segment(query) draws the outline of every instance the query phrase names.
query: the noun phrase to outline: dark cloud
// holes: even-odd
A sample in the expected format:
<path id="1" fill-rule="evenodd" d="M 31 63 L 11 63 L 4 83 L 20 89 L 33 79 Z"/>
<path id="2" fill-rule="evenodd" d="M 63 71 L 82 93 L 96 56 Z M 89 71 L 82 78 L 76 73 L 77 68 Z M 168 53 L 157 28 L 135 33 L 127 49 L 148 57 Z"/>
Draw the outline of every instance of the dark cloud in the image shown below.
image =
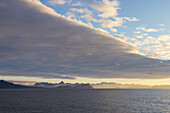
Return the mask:
<path id="1" fill-rule="evenodd" d="M 132 53 L 136 48 L 129 45 L 113 38 L 101 32 L 81 25 L 73 21 L 68 20 L 61 16 L 56 13 L 51 9 L 42 4 L 37 0 L 33 1 L 29 0 L 5 0 L 0 2 L 0 69 L 0 73 L 4 76 L 8 75 L 23 76 L 35 76 L 47 78 L 59 78 L 74 79 L 77 77 L 104 78 L 165 78 L 169 77 L 170 70 L 170 61 L 165 61 L 160 63 L 160 60 L 148 58 L 147 57 Z"/>

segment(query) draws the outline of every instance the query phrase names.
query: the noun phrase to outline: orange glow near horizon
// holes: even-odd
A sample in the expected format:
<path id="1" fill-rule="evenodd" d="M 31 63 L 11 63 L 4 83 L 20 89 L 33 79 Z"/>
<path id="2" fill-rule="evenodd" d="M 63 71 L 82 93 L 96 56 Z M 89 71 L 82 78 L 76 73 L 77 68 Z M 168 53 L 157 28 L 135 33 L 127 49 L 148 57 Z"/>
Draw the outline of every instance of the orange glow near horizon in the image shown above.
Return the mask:
<path id="1" fill-rule="evenodd" d="M 66 83 L 90 83 L 92 84 L 104 82 L 114 82 L 124 84 L 133 84 L 150 85 L 170 85 L 170 78 L 162 79 L 130 79 L 114 78 L 103 78 L 105 79 L 89 78 L 79 77 L 76 79 L 59 79 L 49 78 L 33 77 L 16 76 L 1 76 L 0 78 L 5 80 L 16 81 L 24 81 L 31 82 L 30 85 L 34 83 L 35 82 L 44 82 L 55 83 L 59 83 L 60 81 L 64 81 Z M 28 83 L 27 84 L 28 86 Z"/>

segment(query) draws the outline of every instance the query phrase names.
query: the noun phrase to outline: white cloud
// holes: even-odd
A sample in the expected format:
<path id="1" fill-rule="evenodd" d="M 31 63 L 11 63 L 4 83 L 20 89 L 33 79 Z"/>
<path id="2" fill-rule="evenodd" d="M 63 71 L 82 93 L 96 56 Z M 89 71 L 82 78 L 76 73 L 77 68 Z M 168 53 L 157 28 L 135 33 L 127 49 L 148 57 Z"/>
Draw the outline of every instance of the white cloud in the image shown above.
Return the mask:
<path id="1" fill-rule="evenodd" d="M 146 32 L 158 32 L 160 30 L 150 28 L 148 29 L 143 26 L 139 26 L 141 27 L 137 27 L 136 29 L 139 30 Z"/>
<path id="2" fill-rule="evenodd" d="M 142 32 L 140 31 L 135 31 L 132 33 L 136 34 L 140 34 Z"/>
<path id="3" fill-rule="evenodd" d="M 158 26 L 166 26 L 163 24 L 158 24 Z"/>
<path id="4" fill-rule="evenodd" d="M 84 15 L 84 13 L 87 14 L 91 15 L 93 13 L 90 11 L 86 8 L 82 9 L 84 8 L 77 9 L 79 8 L 71 8 L 70 11 L 73 12 L 83 13 Z"/>
<path id="5" fill-rule="evenodd" d="M 137 35 L 139 36 L 135 36 L 140 39 L 145 37 L 142 35 Z"/>
<path id="6" fill-rule="evenodd" d="M 109 0 L 103 0 L 99 1 L 97 0 L 89 1 L 85 1 L 79 0 L 81 1 L 75 1 L 73 0 L 70 5 L 74 7 L 68 8 L 68 13 L 67 11 L 66 16 L 70 19 L 76 19 L 77 21 L 80 20 L 85 23 L 90 25 L 92 28 L 92 26 L 96 27 L 94 23 L 93 25 L 93 22 L 97 22 L 99 26 L 110 30 L 112 32 L 117 32 L 117 28 L 115 27 L 122 27 L 124 23 L 128 22 L 126 21 L 131 21 L 131 22 L 135 21 L 139 21 L 140 20 L 135 17 L 119 17 L 118 11 L 120 4 L 118 1 L 118 0 L 111 1 Z M 85 18 L 87 20 L 85 20 L 81 18 Z M 78 6 L 80 7 L 77 7 Z"/>
<path id="7" fill-rule="evenodd" d="M 109 19 L 107 20 L 103 20 L 102 23 L 102 27 L 104 28 L 108 28 L 112 29 L 114 27 L 121 27 L 124 21 L 123 22 L 123 18 L 116 17 L 115 20 L 115 21 Z"/>
<path id="8" fill-rule="evenodd" d="M 87 19 L 89 21 L 99 22 L 101 21 L 97 20 L 91 16 L 86 14 L 87 15 L 83 15 L 80 17 Z"/>
<path id="9" fill-rule="evenodd" d="M 110 36 L 108 31 L 105 30 L 100 28 L 93 28 L 96 30 L 100 31 L 100 34 L 102 34 Z"/>
<path id="10" fill-rule="evenodd" d="M 169 53 L 170 55 L 170 35 L 161 35 L 157 37 L 148 36 L 148 34 L 140 34 L 142 35 L 138 35 L 137 38 L 141 39 L 140 40 L 136 40 L 134 44 L 135 45 L 140 48 L 141 52 L 142 50 L 144 54 L 150 57 L 154 58 L 165 59 L 170 59 L 166 56 L 168 56 Z"/>
<path id="11" fill-rule="evenodd" d="M 117 0 L 111 1 L 107 0 L 104 0 L 100 1 L 93 1 L 88 4 L 91 8 L 93 8 L 99 12 L 99 14 L 97 16 L 103 19 L 100 20 L 102 20 L 101 23 L 101 27 L 105 28 L 109 28 L 112 32 L 117 32 L 117 30 L 113 27 L 122 27 L 122 25 L 127 21 L 125 20 L 130 21 L 138 21 L 140 20 L 135 17 L 119 17 L 118 12 L 118 11 L 120 4 Z M 100 22 L 99 20 L 98 22 Z"/>
<path id="12" fill-rule="evenodd" d="M 112 18 L 116 17 L 118 14 L 117 10 L 119 9 L 119 2 L 116 0 L 112 1 L 107 0 L 103 0 L 102 2 L 97 1 L 99 2 L 94 2 L 94 3 L 89 5 L 93 8 L 94 8 L 100 12 L 102 13 L 98 15 L 99 17 L 106 18 L 110 18 L 108 17 Z"/>
<path id="13" fill-rule="evenodd" d="M 158 37 L 157 40 L 165 42 L 169 42 L 170 40 L 170 35 L 162 35 Z"/>
<path id="14" fill-rule="evenodd" d="M 144 36 L 148 36 L 150 34 L 145 33 L 141 34 Z"/>
<path id="15" fill-rule="evenodd" d="M 70 20 L 74 18 L 76 18 L 75 14 L 71 12 L 67 12 L 66 17 L 70 19 Z"/>
<path id="16" fill-rule="evenodd" d="M 117 29 L 113 28 L 110 30 L 113 32 L 117 32 Z"/>
<path id="17" fill-rule="evenodd" d="M 73 3 L 72 6 L 81 6 L 83 4 L 80 2 L 76 2 L 78 3 Z"/>
<path id="18" fill-rule="evenodd" d="M 148 35 L 147 39 L 156 40 L 155 37 L 149 36 Z"/>
<path id="19" fill-rule="evenodd" d="M 51 5 L 56 5 L 57 4 L 62 5 L 66 3 L 66 0 L 50 0 L 47 2 Z"/>
<path id="20" fill-rule="evenodd" d="M 140 20 L 135 17 L 129 18 L 131 17 L 125 17 L 123 18 L 129 21 L 138 21 Z"/>

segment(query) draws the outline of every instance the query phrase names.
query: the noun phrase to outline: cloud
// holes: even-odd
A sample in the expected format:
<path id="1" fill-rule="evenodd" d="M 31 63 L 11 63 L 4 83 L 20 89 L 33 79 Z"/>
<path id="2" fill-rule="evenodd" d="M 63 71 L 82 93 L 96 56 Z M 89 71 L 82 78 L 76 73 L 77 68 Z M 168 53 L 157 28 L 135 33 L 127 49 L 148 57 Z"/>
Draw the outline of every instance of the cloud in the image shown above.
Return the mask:
<path id="1" fill-rule="evenodd" d="M 138 21 L 140 20 L 135 17 L 131 18 L 129 17 L 125 17 L 123 18 L 129 21 Z"/>
<path id="2" fill-rule="evenodd" d="M 117 28 L 116 30 L 115 27 L 122 27 L 122 25 L 127 21 L 125 20 L 130 21 L 138 21 L 140 20 L 135 17 L 129 18 L 131 17 L 119 17 L 118 11 L 120 4 L 117 0 L 111 1 L 107 0 L 103 0 L 101 1 L 93 1 L 92 3 L 92 1 L 88 3 L 89 6 L 94 9 L 99 13 L 96 14 L 98 14 L 97 16 L 101 18 L 100 21 L 96 21 L 99 22 L 101 22 L 101 27 L 106 28 L 111 30 L 109 31 L 116 32 L 117 32 Z"/>
<path id="3" fill-rule="evenodd" d="M 117 32 L 117 29 L 113 28 L 110 30 L 113 32 Z"/>
<path id="4" fill-rule="evenodd" d="M 71 20 L 74 18 L 76 18 L 75 14 L 71 12 L 67 12 L 66 17 L 70 19 Z"/>
<path id="5" fill-rule="evenodd" d="M 117 0 L 111 1 L 107 0 L 103 0 L 102 2 L 97 1 L 89 5 L 93 8 L 94 8 L 100 12 L 102 14 L 97 15 L 100 17 L 105 18 L 113 18 L 117 16 L 118 14 L 117 10 L 119 9 L 119 2 Z"/>
<path id="6" fill-rule="evenodd" d="M 136 34 L 140 34 L 142 32 L 140 31 L 135 31 L 132 33 Z"/>
<path id="7" fill-rule="evenodd" d="M 87 14 L 80 17 L 87 19 L 89 21 L 100 22 L 91 16 Z"/>
<path id="8" fill-rule="evenodd" d="M 77 79 L 77 77 L 66 74 L 68 75 L 66 75 L 54 73 L 47 72 L 49 73 L 43 72 L 39 72 L 33 71 L 35 72 L 22 71 L 18 70 L 14 71 L 9 71 L 11 70 L 8 71 L 0 70 L 0 75 L 3 76 L 25 76 L 34 77 L 49 78 L 53 78 L 68 79 Z"/>
<path id="9" fill-rule="evenodd" d="M 83 4 L 80 2 L 75 2 L 77 3 L 73 3 L 72 6 L 81 6 Z"/>
<path id="10" fill-rule="evenodd" d="M 169 59 L 169 57 L 168 57 L 170 53 L 170 36 L 169 34 L 165 35 L 161 35 L 157 37 L 149 36 L 150 35 L 146 33 L 142 33 L 144 34 L 137 35 L 135 40 L 132 42 L 134 42 L 133 44 L 138 47 L 139 47 L 141 52 L 142 52 L 149 57 L 154 58 L 165 59 Z M 127 40 L 130 40 L 128 37 Z M 141 40 L 138 40 L 139 39 Z"/>
<path id="11" fill-rule="evenodd" d="M 161 26 L 162 27 L 166 25 L 162 24 L 158 24 L 158 26 Z"/>
<path id="12" fill-rule="evenodd" d="M 117 18 L 119 17 L 115 18 L 115 21 L 109 19 L 107 20 L 103 20 L 102 25 L 103 28 L 108 28 L 112 29 L 114 27 L 121 27 L 123 23 L 123 18 Z"/>
<path id="13" fill-rule="evenodd" d="M 170 42 L 170 35 L 160 35 L 157 39 L 157 40 L 165 42 Z"/>
<path id="14" fill-rule="evenodd" d="M 169 78 L 170 69 L 170 61 L 165 61 L 160 63 L 161 60 L 153 59 L 134 53 L 137 49 L 137 48 L 120 41 L 109 35 L 101 30 L 93 29 L 79 22 L 69 19 L 56 13 L 50 8 L 44 5 L 37 0 L 33 1 L 23 0 L 10 0 L 6 1 L 1 1 L 4 5 L 0 7 L 0 19 L 1 17 L 0 26 L 0 68 L 0 76 L 32 76 L 48 78 L 76 79 L 77 77 L 100 78 Z"/>
<path id="15" fill-rule="evenodd" d="M 144 33 L 142 34 L 141 34 L 137 36 L 136 37 L 140 39 L 145 37 L 149 35 L 150 34 Z"/>
<path id="16" fill-rule="evenodd" d="M 48 4 L 53 5 L 58 5 L 56 4 L 60 5 L 63 5 L 67 3 L 69 3 L 73 0 L 48 0 Z"/>
<path id="17" fill-rule="evenodd" d="M 138 27 L 135 29 L 147 32 L 158 32 L 160 30 L 150 28 L 148 29 L 142 26 Z"/>
<path id="18" fill-rule="evenodd" d="M 95 28 L 100 26 L 106 30 L 106 29 L 110 32 L 116 32 L 118 31 L 116 27 L 122 27 L 127 21 L 132 22 L 138 21 L 140 20 L 135 17 L 119 17 L 118 11 L 120 8 L 120 3 L 116 0 L 112 1 L 108 0 L 100 0 L 102 1 L 94 0 L 82 0 L 76 1 L 78 0 L 72 0 L 72 2 L 70 2 L 70 6 L 65 9 L 64 9 L 63 13 L 66 9 L 66 14 L 63 14 L 72 20 L 82 21 L 82 22 L 87 24 L 89 26 Z M 66 1 L 65 3 L 67 3 Z M 64 5 L 63 3 L 62 5 Z M 95 25 L 94 23 L 95 21 Z"/>
<path id="19" fill-rule="evenodd" d="M 57 4 L 62 5 L 66 3 L 66 1 L 64 0 L 50 0 L 47 2 L 51 5 L 55 5 Z"/>
<path id="20" fill-rule="evenodd" d="M 77 9 L 79 8 L 71 8 L 70 11 L 73 12 L 81 13 L 85 14 L 83 13 L 91 15 L 92 12 L 90 11 L 86 8 L 82 9 L 84 8 Z"/>

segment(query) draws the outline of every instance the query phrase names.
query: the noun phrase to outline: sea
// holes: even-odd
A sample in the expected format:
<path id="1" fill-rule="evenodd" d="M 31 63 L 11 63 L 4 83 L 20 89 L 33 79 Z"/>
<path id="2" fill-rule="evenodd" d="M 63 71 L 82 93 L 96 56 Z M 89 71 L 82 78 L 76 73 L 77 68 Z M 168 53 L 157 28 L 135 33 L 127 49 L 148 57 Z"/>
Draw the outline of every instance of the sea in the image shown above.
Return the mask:
<path id="1" fill-rule="evenodd" d="M 0 113 L 170 113 L 170 90 L 166 89 L 80 89 L 25 89 L 1 89 L 0 92 Z"/>

